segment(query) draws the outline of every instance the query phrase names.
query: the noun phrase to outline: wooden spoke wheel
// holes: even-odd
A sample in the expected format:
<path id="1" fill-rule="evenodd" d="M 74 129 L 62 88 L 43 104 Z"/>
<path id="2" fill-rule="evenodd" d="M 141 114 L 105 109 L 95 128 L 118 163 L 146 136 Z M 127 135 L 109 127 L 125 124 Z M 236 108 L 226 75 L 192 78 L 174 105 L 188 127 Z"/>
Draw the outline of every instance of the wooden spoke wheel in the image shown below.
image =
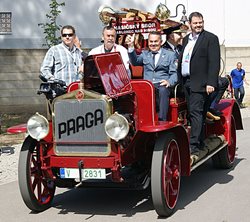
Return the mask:
<path id="1" fill-rule="evenodd" d="M 53 181 L 45 178 L 45 174 L 41 168 L 40 153 L 39 154 L 40 148 L 40 143 L 30 137 L 27 137 L 22 146 L 19 159 L 18 171 L 18 175 L 19 187 L 23 200 L 29 209 L 36 212 L 40 212 L 45 210 L 50 207 L 50 204 L 54 196 L 55 190 L 55 185 Z"/>
<path id="2" fill-rule="evenodd" d="M 236 127 L 234 118 L 232 115 L 231 120 L 230 133 L 229 144 L 215 155 L 212 158 L 214 166 L 218 168 L 228 169 L 232 167 L 234 163 L 236 150 Z"/>
<path id="3" fill-rule="evenodd" d="M 151 178 L 151 186 L 152 198 L 155 209 L 159 216 L 163 216 L 166 217 L 170 216 L 173 212 L 177 202 L 180 188 L 181 166 L 179 149 L 178 144 L 175 138 L 174 134 L 166 132 L 160 133 L 155 145 L 152 159 Z"/>

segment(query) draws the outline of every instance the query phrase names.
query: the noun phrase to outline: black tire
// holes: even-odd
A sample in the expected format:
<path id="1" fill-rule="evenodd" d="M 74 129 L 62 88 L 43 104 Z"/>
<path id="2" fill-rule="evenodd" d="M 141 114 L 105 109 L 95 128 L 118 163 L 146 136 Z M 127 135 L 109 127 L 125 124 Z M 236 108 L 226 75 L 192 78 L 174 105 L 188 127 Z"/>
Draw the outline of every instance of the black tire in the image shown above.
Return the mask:
<path id="1" fill-rule="evenodd" d="M 176 206 L 179 194 L 180 186 L 181 170 L 181 166 L 179 148 L 174 134 L 166 132 L 162 132 L 157 139 L 155 145 L 152 159 L 151 176 L 151 186 L 152 198 L 155 209 L 158 215 L 163 217 L 167 217 L 171 215 L 174 211 L 175 206 Z"/>
<path id="2" fill-rule="evenodd" d="M 230 136 L 229 141 L 229 145 L 224 148 L 212 157 L 213 163 L 213 165 L 217 168 L 226 169 L 230 169 L 234 164 L 236 149 L 236 126 L 235 121 L 233 116 L 231 117 Z"/>
<path id="3" fill-rule="evenodd" d="M 40 143 L 30 137 L 27 137 L 24 142 L 22 146 L 19 158 L 18 171 L 18 177 L 19 187 L 23 201 L 29 209 L 35 212 L 40 212 L 45 210 L 50 207 L 50 204 L 54 196 L 55 190 L 55 186 L 54 182 L 45 178 L 43 172 L 41 168 L 41 162 L 39 156 L 40 147 Z"/>

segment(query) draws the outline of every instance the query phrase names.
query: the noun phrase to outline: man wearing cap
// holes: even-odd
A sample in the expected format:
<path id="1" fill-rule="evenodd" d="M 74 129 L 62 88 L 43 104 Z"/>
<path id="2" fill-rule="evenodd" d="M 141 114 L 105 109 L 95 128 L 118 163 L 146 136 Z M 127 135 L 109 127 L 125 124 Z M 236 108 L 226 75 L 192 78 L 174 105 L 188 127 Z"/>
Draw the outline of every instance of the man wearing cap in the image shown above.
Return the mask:
<path id="1" fill-rule="evenodd" d="M 161 48 L 162 39 L 161 38 L 161 33 L 155 31 L 150 33 L 149 32 L 148 40 L 148 44 L 149 50 L 143 50 L 141 54 L 137 55 L 134 48 L 134 42 L 133 38 L 129 34 L 126 38 L 126 42 L 128 45 L 128 53 L 131 64 L 135 66 L 143 66 L 143 78 L 150 81 L 154 84 L 156 91 L 156 102 L 159 106 L 158 120 L 163 121 L 167 121 L 167 115 L 169 104 L 170 87 L 175 85 L 177 82 L 177 70 L 176 61 L 177 59 L 175 54 L 171 51 Z"/>
<path id="2" fill-rule="evenodd" d="M 175 52 L 177 57 L 178 57 L 182 49 L 182 42 L 183 38 L 182 34 L 187 32 L 185 30 L 181 29 L 182 24 L 180 24 L 178 25 L 173 27 L 169 27 L 169 28 L 163 30 L 164 34 L 166 34 L 166 41 L 163 45 L 162 47 Z"/>

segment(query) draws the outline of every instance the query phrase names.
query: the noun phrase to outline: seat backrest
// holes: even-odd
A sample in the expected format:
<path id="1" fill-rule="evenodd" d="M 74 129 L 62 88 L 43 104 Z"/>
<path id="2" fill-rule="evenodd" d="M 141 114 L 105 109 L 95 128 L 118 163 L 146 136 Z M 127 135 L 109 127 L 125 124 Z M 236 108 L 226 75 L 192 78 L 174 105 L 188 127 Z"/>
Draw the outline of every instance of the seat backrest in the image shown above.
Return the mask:
<path id="1" fill-rule="evenodd" d="M 156 112 L 155 105 L 156 107 L 155 98 L 155 90 L 154 86 L 150 81 L 144 80 L 131 80 L 131 83 L 134 91 L 136 95 L 137 114 L 138 122 L 137 120 L 138 126 L 139 127 L 141 127 L 147 125 L 154 125 L 157 120 L 158 122 L 158 118 Z"/>
<path id="2" fill-rule="evenodd" d="M 130 63 L 131 78 L 134 79 L 142 79 L 143 77 L 143 66 L 134 66 L 131 64 Z"/>

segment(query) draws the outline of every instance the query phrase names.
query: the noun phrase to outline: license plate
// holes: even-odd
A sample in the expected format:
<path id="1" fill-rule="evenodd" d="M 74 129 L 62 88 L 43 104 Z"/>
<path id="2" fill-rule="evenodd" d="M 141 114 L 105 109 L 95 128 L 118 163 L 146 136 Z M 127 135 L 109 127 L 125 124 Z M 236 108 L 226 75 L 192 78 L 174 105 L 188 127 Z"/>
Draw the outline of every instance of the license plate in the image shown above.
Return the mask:
<path id="1" fill-rule="evenodd" d="M 106 179 L 106 170 L 104 169 L 83 169 L 81 170 L 82 174 L 82 179 Z M 75 168 L 60 168 L 60 177 L 63 178 L 70 178 L 79 179 L 79 169 Z"/>

